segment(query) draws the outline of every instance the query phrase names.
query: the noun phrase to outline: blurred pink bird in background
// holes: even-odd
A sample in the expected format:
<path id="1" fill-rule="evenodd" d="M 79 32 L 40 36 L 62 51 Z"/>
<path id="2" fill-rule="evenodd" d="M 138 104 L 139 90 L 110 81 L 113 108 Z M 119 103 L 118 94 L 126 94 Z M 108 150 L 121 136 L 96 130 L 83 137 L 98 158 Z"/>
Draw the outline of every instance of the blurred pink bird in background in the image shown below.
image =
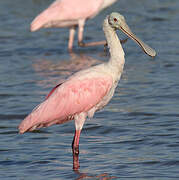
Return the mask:
<path id="1" fill-rule="evenodd" d="M 65 27 L 70 27 L 69 36 L 68 48 L 70 52 L 72 50 L 75 32 L 76 27 L 78 26 L 78 42 L 79 46 L 90 46 L 102 44 L 105 44 L 106 41 L 102 41 L 89 43 L 85 44 L 83 42 L 83 34 L 85 22 L 88 19 L 92 18 L 97 15 L 100 11 L 116 2 L 118 0 L 56 0 L 46 9 L 35 18 L 31 24 L 30 30 L 33 32 L 39 30 L 40 28 Z"/>
<path id="2" fill-rule="evenodd" d="M 125 64 L 124 52 L 115 30 L 120 29 L 131 38 L 138 44 L 140 45 L 144 52 L 150 56 L 155 56 L 156 52 L 146 44 L 134 35 L 126 23 L 124 17 L 118 13 L 112 13 L 106 17 L 103 24 L 103 28 L 108 45 L 110 49 L 110 57 L 109 61 L 89 68 L 84 70 L 79 71 L 70 77 L 64 82 L 60 84 L 53 88 L 44 101 L 39 105 L 23 120 L 19 126 L 19 132 L 22 133 L 34 130 L 38 128 L 50 126 L 54 124 L 61 124 L 71 120 L 75 120 L 75 133 L 72 145 L 73 155 L 79 155 L 79 144 L 80 134 L 85 121 L 87 117 L 93 117 L 94 113 L 102 108 L 109 102 L 113 95 L 116 87 L 121 76 L 123 70 L 124 62 Z"/>

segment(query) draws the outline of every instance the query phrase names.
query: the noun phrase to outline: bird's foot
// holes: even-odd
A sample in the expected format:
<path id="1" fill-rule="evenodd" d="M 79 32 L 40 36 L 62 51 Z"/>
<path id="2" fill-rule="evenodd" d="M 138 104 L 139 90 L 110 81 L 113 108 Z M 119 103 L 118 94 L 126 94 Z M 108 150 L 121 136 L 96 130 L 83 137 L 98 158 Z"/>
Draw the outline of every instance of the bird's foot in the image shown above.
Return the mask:
<path id="1" fill-rule="evenodd" d="M 78 46 L 83 47 L 85 47 L 85 43 L 83 42 L 78 42 Z"/>

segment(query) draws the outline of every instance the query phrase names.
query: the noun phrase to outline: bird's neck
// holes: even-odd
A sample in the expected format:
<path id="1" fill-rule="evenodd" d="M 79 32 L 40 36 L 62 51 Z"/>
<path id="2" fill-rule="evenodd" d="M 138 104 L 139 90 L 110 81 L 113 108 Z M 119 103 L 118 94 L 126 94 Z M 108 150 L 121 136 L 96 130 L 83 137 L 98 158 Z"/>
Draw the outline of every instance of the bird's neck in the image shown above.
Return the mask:
<path id="1" fill-rule="evenodd" d="M 108 19 L 106 18 L 103 25 L 103 28 L 107 42 L 109 48 L 110 54 L 111 58 L 110 56 L 109 64 L 115 67 L 119 67 L 118 68 L 124 65 L 125 61 L 124 55 L 125 55 L 121 44 L 115 31 L 114 28 L 111 27 L 108 22 Z"/>

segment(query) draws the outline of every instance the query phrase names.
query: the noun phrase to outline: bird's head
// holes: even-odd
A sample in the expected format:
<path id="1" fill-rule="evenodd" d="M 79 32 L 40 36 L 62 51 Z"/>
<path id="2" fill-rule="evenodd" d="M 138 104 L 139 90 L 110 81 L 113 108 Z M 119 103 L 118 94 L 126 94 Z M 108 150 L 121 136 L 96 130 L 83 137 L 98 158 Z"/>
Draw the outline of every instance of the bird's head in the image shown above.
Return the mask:
<path id="1" fill-rule="evenodd" d="M 121 28 L 124 24 L 125 23 L 126 25 L 125 20 L 124 16 L 123 16 L 120 14 L 116 12 L 112 12 L 108 17 L 108 21 L 111 26 L 112 27 L 116 29 L 121 29 Z"/>
<path id="2" fill-rule="evenodd" d="M 125 20 L 124 15 L 123 17 L 120 13 L 116 12 L 112 12 L 108 17 L 108 22 L 110 26 L 116 30 L 117 29 L 121 30 L 123 32 L 129 37 L 135 41 L 143 50 L 144 52 L 150 56 L 154 57 L 155 55 L 156 57 L 156 53 L 155 50 L 150 47 L 137 37 L 131 30 L 127 24 Z"/>

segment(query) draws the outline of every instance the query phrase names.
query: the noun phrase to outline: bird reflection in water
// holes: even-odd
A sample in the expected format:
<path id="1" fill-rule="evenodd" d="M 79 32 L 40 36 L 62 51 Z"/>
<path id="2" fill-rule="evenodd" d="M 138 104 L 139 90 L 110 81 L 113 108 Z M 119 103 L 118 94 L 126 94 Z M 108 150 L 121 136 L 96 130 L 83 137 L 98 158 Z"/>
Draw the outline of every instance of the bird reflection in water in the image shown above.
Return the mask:
<path id="1" fill-rule="evenodd" d="M 91 178 L 95 179 L 93 178 L 97 179 L 104 180 L 116 179 L 118 177 L 114 176 L 111 176 L 107 173 L 102 173 L 99 175 L 89 175 L 86 173 L 80 173 L 79 168 L 79 156 L 77 155 L 73 155 L 73 169 L 75 173 L 80 177 L 76 178 L 76 180 L 82 180 L 87 178 Z"/>
<path id="2" fill-rule="evenodd" d="M 79 160 L 79 155 L 73 154 L 73 169 L 75 173 L 80 177 L 76 178 L 76 180 L 80 180 L 88 178 L 93 178 L 103 180 L 108 180 L 116 178 L 115 179 L 118 177 L 112 176 L 111 176 L 107 173 L 103 173 L 99 175 L 89 175 L 86 173 L 80 173 L 79 169 L 80 165 Z"/>
<path id="3" fill-rule="evenodd" d="M 111 176 L 107 173 L 103 173 L 99 175 L 89 175 L 86 173 L 81 173 L 77 170 L 73 170 L 76 172 L 77 175 L 78 173 L 79 177 L 75 179 L 78 180 L 82 180 L 88 178 L 104 180 L 117 179 L 117 177 L 113 176 Z"/>
<path id="4" fill-rule="evenodd" d="M 59 83 L 65 82 L 63 81 L 72 74 L 82 69 L 85 69 L 97 64 L 101 63 L 101 61 L 92 57 L 89 56 L 82 53 L 78 55 L 79 54 L 74 53 L 70 53 L 70 59 L 59 60 L 58 63 L 54 63 L 53 61 L 49 59 L 45 59 L 35 60 L 35 63 L 33 64 L 32 65 L 38 77 L 42 77 L 43 79 L 36 82 L 39 86 L 48 87 L 52 87 Z"/>

